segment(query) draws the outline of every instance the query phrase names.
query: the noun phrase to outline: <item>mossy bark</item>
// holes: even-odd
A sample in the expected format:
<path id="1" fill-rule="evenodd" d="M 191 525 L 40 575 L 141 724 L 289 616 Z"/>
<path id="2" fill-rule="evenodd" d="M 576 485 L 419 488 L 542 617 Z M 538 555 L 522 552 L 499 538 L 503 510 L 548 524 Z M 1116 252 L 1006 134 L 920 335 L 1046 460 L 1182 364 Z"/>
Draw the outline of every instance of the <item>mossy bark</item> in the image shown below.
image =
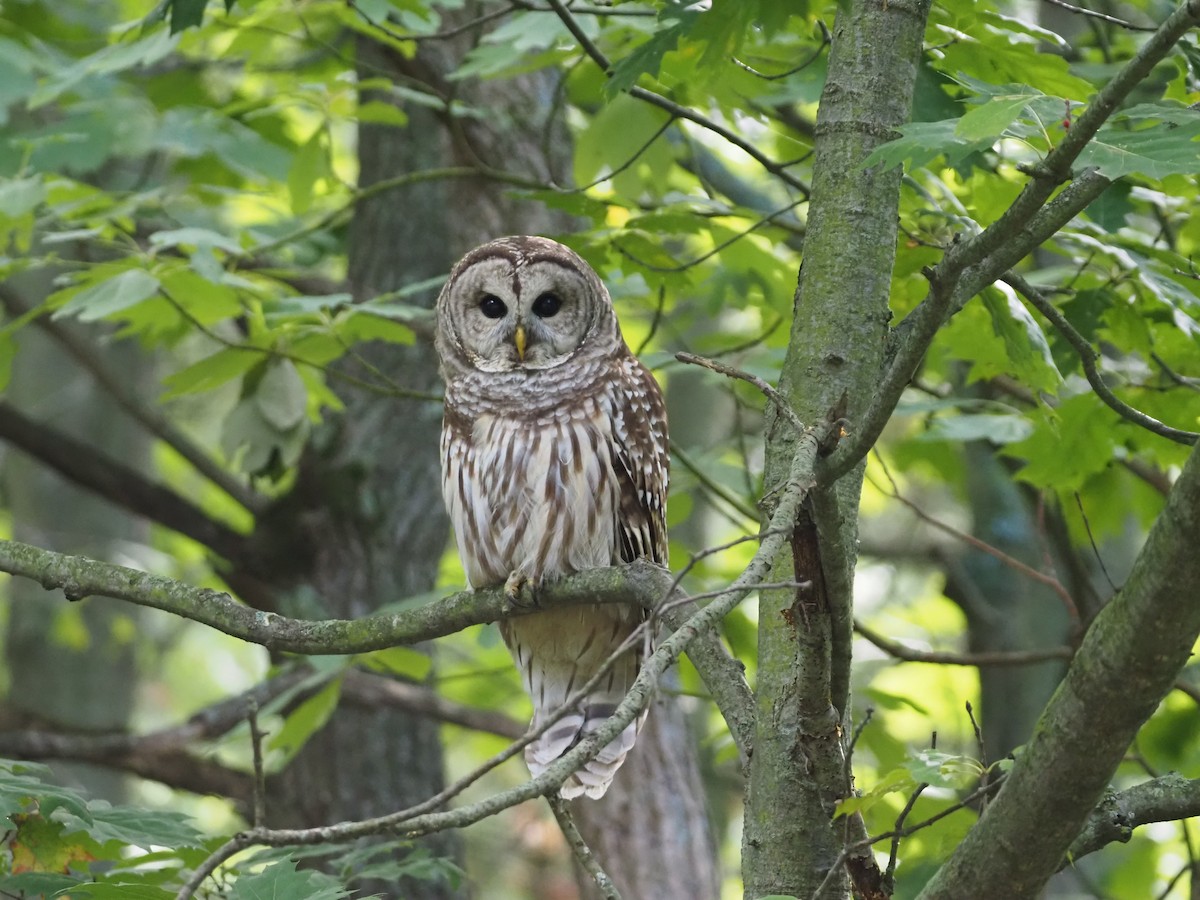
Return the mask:
<path id="1" fill-rule="evenodd" d="M 855 416 L 866 408 L 882 371 L 889 318 L 888 296 L 896 244 L 900 172 L 862 168 L 862 162 L 873 148 L 894 136 L 894 127 L 908 119 L 928 4 L 925 0 L 867 0 L 842 6 L 835 25 L 828 75 L 817 120 L 814 174 L 803 263 L 795 299 L 795 315 L 780 388 L 802 421 L 812 423 L 843 414 L 853 429 Z M 777 561 L 770 580 L 809 583 L 809 587 L 765 592 L 760 599 L 757 722 L 747 801 L 742 867 L 747 899 L 778 893 L 809 898 L 825 884 L 827 897 L 845 896 L 848 888 L 839 872 L 826 879 L 844 844 L 831 822 L 834 805 L 849 789 L 844 743 L 848 713 L 849 653 L 857 510 L 862 480 L 861 464 L 832 485 L 820 485 L 800 515 L 789 547 Z M 779 482 L 793 453 L 795 435 L 788 421 L 776 417 L 768 434 L 767 489 Z"/>
<path id="2" fill-rule="evenodd" d="M 958 849 L 921 894 L 922 900 L 949 900 L 961 897 L 1013 900 L 1036 897 L 1091 814 L 1139 728 L 1153 712 L 1187 662 L 1200 632 L 1200 603 L 1196 603 L 1196 585 L 1200 583 L 1200 555 L 1195 552 L 1195 536 L 1200 533 L 1200 451 L 1193 451 L 1122 590 L 1096 617 L 1059 688 L 1052 697 L 998 795 Z"/>

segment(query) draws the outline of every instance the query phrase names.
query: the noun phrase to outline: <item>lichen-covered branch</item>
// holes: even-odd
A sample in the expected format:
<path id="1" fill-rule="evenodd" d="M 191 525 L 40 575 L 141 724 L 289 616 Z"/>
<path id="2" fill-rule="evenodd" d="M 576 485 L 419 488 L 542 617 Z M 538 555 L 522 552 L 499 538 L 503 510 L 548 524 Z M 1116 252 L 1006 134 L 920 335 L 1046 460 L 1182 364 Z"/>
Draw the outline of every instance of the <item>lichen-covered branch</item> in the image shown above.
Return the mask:
<path id="1" fill-rule="evenodd" d="M 1200 605 L 1195 602 L 1195 586 L 1200 583 L 1200 556 L 1195 551 L 1195 536 L 1200 533 L 1200 450 L 1193 450 L 1120 593 L 1096 616 L 1057 691 L 1047 705 L 1025 750 L 1018 755 L 1001 791 L 953 855 L 920 895 L 921 900 L 942 900 L 970 896 L 978 900 L 1035 898 L 1084 828 L 1135 734 L 1174 684 L 1200 634 Z"/>
<path id="2" fill-rule="evenodd" d="M 1083 830 L 1072 843 L 1064 861 L 1064 866 L 1113 842 L 1129 842 L 1136 827 L 1156 822 L 1165 822 L 1200 817 L 1200 779 L 1188 779 L 1176 772 L 1155 778 L 1122 791 L 1106 795 L 1089 817 Z"/>
<path id="3" fill-rule="evenodd" d="M 473 625 L 495 621 L 509 615 L 536 611 L 532 608 L 512 608 L 501 587 L 476 591 L 463 591 L 424 606 L 398 612 L 376 614 L 359 619 L 299 620 L 243 606 L 228 594 L 211 589 L 199 588 L 162 576 L 81 557 L 70 556 L 12 541 L 0 541 L 0 571 L 35 580 L 48 590 L 61 589 L 69 599 L 76 600 L 95 595 L 119 599 L 178 615 L 271 650 L 305 654 L 352 654 L 423 641 L 455 633 Z M 670 584 L 669 575 L 651 563 L 639 562 L 626 566 L 592 570 L 543 586 L 538 597 L 541 606 L 587 602 L 657 602 Z"/>
<path id="4" fill-rule="evenodd" d="M 39 582 L 46 590 L 61 589 L 70 600 L 100 595 L 166 611 L 273 650 L 304 654 L 353 654 L 437 638 L 508 616 L 532 612 L 535 608 L 513 608 L 501 588 L 461 592 L 421 607 L 349 620 L 300 620 L 250 608 L 223 592 L 188 585 L 173 579 L 86 558 L 70 556 L 12 541 L 0 541 L 0 571 Z M 538 605 L 547 606 L 587 602 L 635 602 L 653 608 L 672 592 L 671 574 L 647 561 L 640 561 L 624 566 L 592 570 L 542 586 Z M 689 655 L 730 726 L 744 760 L 749 748 L 752 707 L 742 665 L 730 656 L 715 633 L 709 632 L 693 643 Z M 678 628 L 689 610 L 674 604 L 660 615 L 669 627 Z"/>

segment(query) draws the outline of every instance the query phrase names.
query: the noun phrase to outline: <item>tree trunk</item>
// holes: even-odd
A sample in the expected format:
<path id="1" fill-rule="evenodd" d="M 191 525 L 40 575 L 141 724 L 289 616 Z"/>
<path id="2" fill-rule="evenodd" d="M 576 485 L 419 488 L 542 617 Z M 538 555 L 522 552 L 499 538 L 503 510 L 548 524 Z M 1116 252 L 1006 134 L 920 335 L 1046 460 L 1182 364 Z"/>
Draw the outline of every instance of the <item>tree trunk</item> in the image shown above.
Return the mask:
<path id="1" fill-rule="evenodd" d="M 888 298 L 896 243 L 900 170 L 861 169 L 862 160 L 908 118 L 928 3 L 922 0 L 865 1 L 841 5 L 836 19 L 827 78 L 818 114 L 813 183 L 803 264 L 796 295 L 795 315 L 779 388 L 803 422 L 818 423 L 832 414 L 853 420 L 867 408 L 882 369 L 889 317 Z M 843 741 L 847 719 L 851 611 L 858 503 L 862 480 L 861 464 L 832 486 L 820 485 L 797 524 L 789 549 L 775 565 L 771 581 L 807 583 L 809 587 L 761 592 L 759 604 L 759 649 L 755 736 L 747 798 L 742 856 L 746 898 L 772 894 L 846 896 L 843 873 L 832 871 L 843 843 L 830 822 L 835 802 L 849 791 Z M 775 415 L 768 434 L 766 488 L 779 484 L 789 469 L 797 438 L 786 419 Z"/>

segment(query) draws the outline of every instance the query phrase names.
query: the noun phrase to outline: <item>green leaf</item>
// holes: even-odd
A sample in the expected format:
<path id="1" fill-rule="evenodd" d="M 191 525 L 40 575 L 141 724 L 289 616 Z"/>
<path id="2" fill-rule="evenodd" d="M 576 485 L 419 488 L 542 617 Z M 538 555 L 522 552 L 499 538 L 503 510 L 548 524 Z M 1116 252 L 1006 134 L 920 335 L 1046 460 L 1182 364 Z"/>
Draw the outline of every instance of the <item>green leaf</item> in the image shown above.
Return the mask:
<path id="1" fill-rule="evenodd" d="M 896 768 L 886 773 L 867 791 L 858 796 L 847 797 L 838 802 L 835 809 L 835 818 L 857 812 L 865 812 L 893 793 L 901 792 L 907 793 L 915 789 L 917 782 L 906 768 Z"/>
<path id="2" fill-rule="evenodd" d="M 975 781 L 984 771 L 984 767 L 976 760 L 967 756 L 950 754 L 935 750 L 930 749 L 920 751 L 914 759 L 907 760 L 903 765 L 915 781 L 956 790 L 966 787 Z"/>
<path id="3" fill-rule="evenodd" d="M 408 125 L 408 116 L 403 110 L 394 104 L 381 101 L 370 101 L 359 105 L 357 112 L 357 118 L 359 122 L 375 123 L 400 127 Z"/>
<path id="4" fill-rule="evenodd" d="M 971 153 L 988 149 L 993 143 L 992 139 L 968 140 L 957 133 L 958 119 L 949 119 L 936 122 L 914 122 L 898 127 L 901 137 L 877 146 L 862 164 L 863 169 L 879 164 L 885 170 L 904 165 L 909 169 L 919 168 L 927 165 L 940 156 L 944 156 L 947 164 L 953 165 Z"/>
<path id="5" fill-rule="evenodd" d="M 1010 86 L 1018 89 L 1011 93 L 993 96 L 984 103 L 972 108 L 959 119 L 955 127 L 955 135 L 967 141 L 993 141 L 1003 135 L 1010 125 L 1018 118 L 1033 99 L 1043 96 L 1039 91 L 1023 86 Z"/>
<path id="6" fill-rule="evenodd" d="M 287 431 L 301 423 L 305 416 L 307 401 L 307 390 L 293 363 L 286 359 L 273 359 L 254 390 L 254 400 L 264 419 L 279 431 Z"/>
<path id="7" fill-rule="evenodd" d="M 325 128 L 319 128 L 313 134 L 297 151 L 288 172 L 287 183 L 293 212 L 299 216 L 311 208 L 316 183 L 328 175 L 329 169 Z"/>
<path id="8" fill-rule="evenodd" d="M 156 294 L 161 285 L 158 278 L 141 269 L 126 269 L 120 273 L 90 286 L 77 293 L 66 303 L 54 312 L 52 318 L 57 319 L 74 314 L 82 322 L 96 321 L 141 303 Z"/>
<path id="9" fill-rule="evenodd" d="M 427 678 L 432 666 L 432 661 L 429 655 L 411 647 L 398 646 L 356 656 L 355 661 L 373 670 L 386 674 L 399 676 L 415 682 L 422 682 Z"/>
<path id="10" fill-rule="evenodd" d="M 1113 427 L 1116 416 L 1091 393 L 1084 393 L 1064 400 L 1035 430 L 1027 440 L 1005 446 L 1005 453 L 1026 460 L 1026 465 L 1017 474 L 1018 478 L 1039 487 L 1052 487 L 1061 492 L 1069 493 L 1081 489 L 1089 477 L 1107 467 L 1113 459 L 1113 445 L 1117 435 Z"/>
<path id="11" fill-rule="evenodd" d="M 0 183 L 0 217 L 14 219 L 34 209 L 46 199 L 46 188 L 40 175 L 23 178 L 7 179 Z"/>
<path id="12" fill-rule="evenodd" d="M 991 318 L 994 332 L 1003 341 L 1011 366 L 1012 373 L 1037 390 L 1054 390 L 1063 380 L 1055 365 L 1046 336 L 1030 313 L 1011 292 L 989 289 L 982 294 L 983 303 Z"/>
<path id="13" fill-rule="evenodd" d="M 237 347 L 226 347 L 182 370 L 164 377 L 163 384 L 167 389 L 160 399 L 164 401 L 188 394 L 210 390 L 244 374 L 263 359 L 263 353 L 257 350 Z"/>
<path id="14" fill-rule="evenodd" d="M 96 800 L 88 803 L 93 822 L 83 824 L 89 836 L 100 842 L 114 841 L 146 848 L 153 846 L 192 847 L 202 846 L 204 837 L 191 823 L 188 817 L 181 813 L 119 806 L 113 807 L 102 801 Z"/>
<path id="15" fill-rule="evenodd" d="M 202 23 L 204 11 L 208 0 L 168 0 L 170 17 L 170 33 L 174 34 L 189 27 L 198 26 Z"/>
<path id="16" fill-rule="evenodd" d="M 1200 172 L 1200 111 L 1185 125 L 1170 123 L 1160 123 L 1141 130 L 1131 131 L 1114 126 L 1103 127 L 1081 153 L 1076 164 L 1077 168 L 1096 167 L 1106 178 L 1115 179 L 1132 174 L 1143 174 L 1155 178 L 1163 178 L 1169 175 L 1186 175 Z"/>
<path id="17" fill-rule="evenodd" d="M 281 753 L 285 761 L 290 761 L 309 739 L 324 726 L 338 705 L 342 683 L 341 678 L 334 678 L 323 688 L 298 706 L 286 719 L 282 728 L 270 740 L 268 744 L 269 749 Z"/>
<path id="18" fill-rule="evenodd" d="M 113 881 L 96 882 L 74 885 L 68 890 L 71 897 L 78 896 L 95 898 L 95 900 L 169 900 L 176 895 L 176 891 L 119 878 Z"/>
<path id="19" fill-rule="evenodd" d="M 213 230 L 197 227 L 187 227 L 173 230 L 163 230 L 152 233 L 149 238 L 149 243 L 156 248 L 171 248 L 180 246 L 221 249 L 234 254 L 240 253 L 242 248 L 236 240 Z"/>
<path id="20" fill-rule="evenodd" d="M 232 900 L 341 900 L 351 895 L 344 888 L 328 875 L 311 870 L 297 871 L 295 863 L 289 859 L 270 866 L 257 873 L 239 876 L 228 896 Z"/>
<path id="21" fill-rule="evenodd" d="M 664 55 L 677 47 L 679 40 L 690 32 L 700 15 L 698 10 L 668 6 L 661 15 L 663 20 L 672 21 L 668 26 L 659 30 L 615 65 L 605 86 L 605 92 L 610 99 L 632 87 L 640 75 L 646 73 L 657 76 Z"/>
<path id="22" fill-rule="evenodd" d="M 959 443 L 977 440 L 984 440 L 999 444 L 1013 443 L 1028 438 L 1035 428 L 1027 417 L 1019 413 L 1005 414 L 992 414 L 982 413 L 939 416 L 934 417 L 926 431 L 917 436 L 918 440 L 942 440 Z"/>

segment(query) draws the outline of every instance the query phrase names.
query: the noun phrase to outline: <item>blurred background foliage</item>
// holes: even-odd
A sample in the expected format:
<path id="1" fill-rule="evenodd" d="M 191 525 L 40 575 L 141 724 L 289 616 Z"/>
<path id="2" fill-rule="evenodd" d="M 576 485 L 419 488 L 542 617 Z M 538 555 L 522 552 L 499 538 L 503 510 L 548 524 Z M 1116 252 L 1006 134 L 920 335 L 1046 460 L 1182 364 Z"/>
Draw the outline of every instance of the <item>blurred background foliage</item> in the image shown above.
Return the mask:
<path id="1" fill-rule="evenodd" d="M 68 553 L 83 553 L 247 596 L 222 549 L 288 515 L 306 453 L 320 450 L 352 395 L 402 418 L 437 409 L 437 384 L 400 382 L 375 361 L 429 338 L 428 302 L 448 267 L 366 297 L 350 281 L 347 242 L 357 211 L 389 190 L 425 182 L 488 182 L 516 208 L 551 209 L 563 225 L 549 232 L 578 251 L 609 284 L 627 339 L 666 386 L 672 419 L 671 562 L 696 593 L 727 585 L 753 554 L 752 542 L 701 552 L 756 532 L 763 460 L 762 397 L 673 360 L 679 349 L 716 357 L 772 381 L 779 373 L 802 248 L 815 117 L 836 3 L 621 3 L 574 7 L 582 32 L 613 63 L 606 78 L 552 11 L 538 3 L 417 0 L 239 0 L 235 3 L 7 0 L 0 14 L 0 360 L 3 534 Z M 889 830 L 921 781 L 910 824 L 943 811 L 1023 743 L 1065 664 L 1061 653 L 1122 580 L 1188 449 L 1126 422 L 1095 396 L 1073 347 L 1008 286 L 997 283 L 942 330 L 868 465 L 856 607 L 865 636 L 856 647 L 854 769 L 871 833 Z M 911 123 L 876 159 L 906 169 L 892 303 L 897 321 L 926 293 L 924 272 L 950 240 L 998 218 L 1037 161 L 1145 37 L 1132 27 L 1044 3 L 944 0 L 933 7 Z M 1183 430 L 1200 426 L 1197 151 L 1200 49 L 1193 34 L 1153 72 L 1080 162 L 1122 180 L 1021 266 L 1095 349 L 1103 376 L 1125 402 Z M 108 602 L 50 603 L 8 582 L 4 730 L 145 733 L 168 727 L 292 664 L 198 626 Z M 448 701 L 523 721 L 529 709 L 493 625 L 439 641 L 436 661 L 410 649 L 311 662 L 297 686 L 263 706 L 268 770 L 277 771 L 329 720 L 351 672 L 366 669 L 427 687 Z M 110 860 L 115 846 L 173 846 L 176 866 L 136 868 L 149 896 L 162 896 L 205 839 L 236 830 L 245 806 L 176 790 L 169 766 L 56 767 L 56 780 L 140 810 L 141 820 L 117 834 L 76 795 L 40 805 L 45 818 L 60 807 L 58 843 Z M 474 897 L 564 897 L 575 891 L 561 840 L 544 814 L 521 807 L 469 830 L 458 862 Z M 1140 828 L 1129 843 L 1090 857 L 1051 884 L 1054 897 L 1194 897 L 1200 877 L 1194 822 Z M 568 161 L 552 171 L 487 147 L 361 182 L 358 128 L 388 129 L 403 144 L 430 110 L 449 131 L 502 124 Z M 727 895 L 736 897 L 741 787 L 735 749 L 693 668 L 683 662 L 677 687 L 694 732 Z M 1193 668 L 1144 729 L 1120 774 L 1123 784 L 1173 769 L 1200 778 L 1200 680 Z M 70 859 L 24 860 L 31 833 L 14 818 L 6 861 L 10 893 L 74 885 L 73 895 L 132 888 L 135 868 L 117 866 L 81 890 Z M 969 808 L 944 818 L 901 843 L 896 897 L 912 897 L 976 817 Z M 256 896 L 255 877 L 297 896 L 340 896 L 339 879 L 296 869 L 286 855 L 246 863 L 223 883 L 230 896 Z M 209 525 L 196 529 L 117 488 L 105 494 L 84 458 L 95 452 L 186 499 Z M 443 723 L 444 768 L 454 776 L 505 746 L 505 736 Z M 237 774 L 250 770 L 248 726 L 243 722 L 188 747 L 193 757 Z M 487 82 L 498 92 L 540 72 L 539 116 L 489 104 L 468 86 Z M 755 608 L 748 601 L 725 622 L 725 638 L 755 680 Z M 984 667 L 920 662 L 927 650 L 956 656 L 1050 650 L 1041 663 Z M 1142 0 L 1094 5 L 1136 27 L 1159 22 L 1174 4 Z M 463 49 L 432 78 L 402 73 L 421 48 L 452 42 Z M 411 604 L 461 588 L 465 578 L 448 551 L 430 594 L 377 598 Z M 408 856 L 409 875 L 463 889 L 456 865 Z M 471 204 L 435 209 L 413 201 L 402 215 L 470 222 Z M 19 768 L 0 778 L 13 817 L 29 814 Z M 525 772 L 514 763 L 488 776 L 477 791 L 518 783 Z M 187 813 L 192 826 L 152 819 L 153 809 Z M 364 45 L 402 63 L 373 68 Z M 190 448 L 225 476 L 199 470 Z M 311 592 L 309 614 L 329 614 Z"/>

